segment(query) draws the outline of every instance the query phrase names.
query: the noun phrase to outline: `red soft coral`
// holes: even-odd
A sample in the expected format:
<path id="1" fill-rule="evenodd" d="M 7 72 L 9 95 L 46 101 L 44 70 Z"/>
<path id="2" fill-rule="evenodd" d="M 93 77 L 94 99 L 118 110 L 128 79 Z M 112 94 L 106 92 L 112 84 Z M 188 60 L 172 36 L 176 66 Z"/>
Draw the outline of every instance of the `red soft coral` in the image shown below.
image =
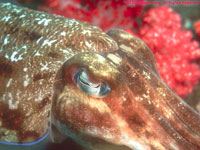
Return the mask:
<path id="1" fill-rule="evenodd" d="M 138 16 L 141 12 L 143 7 L 139 6 L 130 6 L 126 5 L 125 1 L 112 0 L 110 1 L 88 0 L 73 0 L 69 1 L 63 0 L 44 0 L 45 4 L 46 5 L 41 5 L 40 4 L 39 9 L 50 13 L 57 14 L 70 18 L 76 19 L 81 21 L 85 21 L 98 26 L 105 31 L 115 27 L 126 29 L 127 28 L 131 29 L 138 25 L 135 23 L 134 18 Z"/>
<path id="2" fill-rule="evenodd" d="M 200 71 L 197 65 L 192 61 L 195 59 L 200 58 L 200 51 L 198 43 L 196 41 L 192 41 L 192 34 L 190 31 L 182 30 L 181 27 L 181 21 L 180 16 L 176 13 L 170 8 L 166 6 L 161 7 L 153 8 L 144 14 L 143 18 L 143 25 L 139 31 L 139 35 L 147 44 L 152 50 L 157 60 L 158 66 L 159 71 L 162 77 L 169 86 L 176 91 L 179 95 L 183 97 L 192 92 L 194 85 L 198 84 L 198 80 L 200 77 Z"/>

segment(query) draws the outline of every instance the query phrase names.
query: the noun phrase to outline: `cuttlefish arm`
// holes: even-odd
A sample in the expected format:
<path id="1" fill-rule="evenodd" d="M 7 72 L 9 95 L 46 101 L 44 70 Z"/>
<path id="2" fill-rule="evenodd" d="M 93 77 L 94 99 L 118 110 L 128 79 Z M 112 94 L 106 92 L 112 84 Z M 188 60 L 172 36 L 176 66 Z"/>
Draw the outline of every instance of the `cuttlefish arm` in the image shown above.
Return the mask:
<path id="1" fill-rule="evenodd" d="M 200 150 L 200 115 L 188 105 L 171 90 L 161 78 L 158 73 L 154 56 L 147 46 L 139 39 L 121 30 L 114 29 L 106 33 L 113 38 L 118 44 L 119 50 L 102 54 L 96 53 L 84 53 L 78 54 L 66 61 L 59 70 L 56 76 L 54 87 L 54 92 L 51 112 L 52 132 L 57 136 L 52 136 L 53 141 L 59 142 L 54 138 L 59 136 L 61 140 L 68 136 L 87 149 L 99 150 L 119 149 L 124 150 L 128 149 L 145 150 Z"/>
<path id="2" fill-rule="evenodd" d="M 110 37 L 104 33 L 97 27 L 71 19 L 67 19 L 60 16 L 52 15 L 9 4 L 0 4 L 0 143 L 10 142 L 17 143 L 23 143 L 35 141 L 43 137 L 47 132 L 53 85 L 54 79 L 57 71 L 64 62 L 74 55 L 81 52 L 97 52 L 101 53 L 110 51 L 114 51 L 118 49 L 117 43 Z"/>
<path id="3" fill-rule="evenodd" d="M 147 80 L 148 79 L 153 82 L 151 84 L 151 88 L 155 88 L 156 97 L 151 100 L 154 105 L 159 104 L 161 100 L 166 105 L 157 106 L 159 111 L 157 112 L 160 112 L 162 108 L 163 109 L 162 111 L 166 110 L 167 114 L 165 112 L 164 115 L 170 124 L 178 134 L 177 135 L 173 134 L 175 138 L 176 137 L 184 137 L 183 139 L 180 139 L 180 141 L 183 145 L 187 145 L 191 150 L 191 147 L 189 147 L 189 143 L 182 143 L 182 140 L 185 141 L 190 142 L 195 144 L 193 145 L 200 145 L 200 115 L 192 108 L 188 105 L 170 89 L 160 77 L 157 70 L 155 63 L 155 61 L 152 61 L 154 59 L 149 59 L 153 63 L 146 63 L 146 60 L 144 60 L 140 59 L 141 57 L 140 52 L 141 52 L 140 48 L 142 49 L 146 49 L 146 51 L 150 51 L 149 50 L 144 43 L 139 45 L 139 41 L 141 40 L 135 37 L 124 38 L 123 37 L 124 41 L 120 35 L 124 35 L 124 37 L 128 36 L 128 34 L 122 31 L 117 30 L 113 30 L 108 33 L 118 44 L 122 51 L 128 52 L 127 51 L 127 47 L 131 47 L 136 50 L 136 52 L 133 51 L 132 54 L 133 55 L 129 54 L 131 61 L 135 60 L 131 58 L 134 58 L 140 62 L 144 63 L 147 69 L 148 70 L 142 69 L 141 68 L 141 73 L 145 75 Z M 130 41 L 125 48 L 119 45 L 123 45 L 127 40 L 134 41 L 134 46 L 131 46 Z M 152 74 L 152 78 L 151 76 L 149 77 L 147 72 L 149 69 L 153 71 Z M 147 56 L 147 57 L 151 56 L 150 52 L 147 52 L 142 54 Z M 132 66 L 133 66 L 134 62 L 131 62 Z M 161 79 L 157 80 L 157 77 Z M 145 56 L 141 56 L 143 57 L 146 59 Z M 137 51 L 140 51 L 139 54 Z M 148 88 L 145 90 L 148 91 Z M 156 81 L 160 81 L 158 82 L 154 82 Z M 155 77 L 153 75 L 154 73 Z M 151 64 L 153 65 L 148 65 Z"/>

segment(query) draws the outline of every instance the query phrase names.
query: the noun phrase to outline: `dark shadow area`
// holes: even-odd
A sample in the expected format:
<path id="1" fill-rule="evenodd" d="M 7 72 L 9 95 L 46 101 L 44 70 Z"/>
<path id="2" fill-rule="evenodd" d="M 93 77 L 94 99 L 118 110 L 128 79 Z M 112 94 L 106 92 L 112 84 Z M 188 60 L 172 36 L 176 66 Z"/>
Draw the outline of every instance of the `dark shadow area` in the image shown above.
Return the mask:
<path id="1" fill-rule="evenodd" d="M 52 143 L 49 136 L 48 137 L 39 143 L 34 145 L 28 146 L 20 146 L 10 145 L 0 144 L 0 150 L 83 150 L 83 148 L 82 148 L 72 140 L 73 139 L 68 138 L 64 141 L 61 143 Z"/>
<path id="2" fill-rule="evenodd" d="M 71 139 L 67 138 L 69 139 L 67 139 L 63 142 L 58 144 L 54 143 L 49 143 L 45 148 L 45 150 L 82 150 L 82 148 Z"/>

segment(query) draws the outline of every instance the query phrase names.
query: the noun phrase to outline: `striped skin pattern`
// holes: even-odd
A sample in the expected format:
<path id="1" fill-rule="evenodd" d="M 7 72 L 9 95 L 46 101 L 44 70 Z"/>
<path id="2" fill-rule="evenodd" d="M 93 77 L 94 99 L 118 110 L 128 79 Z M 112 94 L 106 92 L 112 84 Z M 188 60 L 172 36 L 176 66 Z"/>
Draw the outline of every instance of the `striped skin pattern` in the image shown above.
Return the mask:
<path id="1" fill-rule="evenodd" d="M 153 55 L 147 46 L 139 39 L 119 29 L 114 29 L 104 33 L 98 28 L 89 24 L 67 19 L 60 16 L 51 15 L 7 4 L 0 4 L 0 11 L 0 101 L 0 141 L 5 141 L 13 143 L 23 143 L 32 142 L 41 138 L 47 133 L 49 120 L 51 137 L 53 142 L 61 142 L 69 137 L 86 149 L 97 150 L 108 150 L 112 149 L 119 150 L 189 150 L 196 150 L 200 149 L 200 115 L 179 98 L 164 82 L 160 77 L 157 71 L 156 63 Z M 80 68 L 84 68 L 89 80 L 95 83 L 104 83 L 110 86 L 111 91 L 107 96 L 98 98 L 92 97 L 78 87 L 74 80 L 74 75 Z"/>

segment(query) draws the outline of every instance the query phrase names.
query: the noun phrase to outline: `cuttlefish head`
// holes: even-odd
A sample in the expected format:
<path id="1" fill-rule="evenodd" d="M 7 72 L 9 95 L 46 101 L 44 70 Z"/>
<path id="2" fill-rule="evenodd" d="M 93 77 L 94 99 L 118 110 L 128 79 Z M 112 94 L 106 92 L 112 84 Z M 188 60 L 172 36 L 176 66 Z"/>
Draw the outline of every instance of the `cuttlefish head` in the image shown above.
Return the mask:
<path id="1" fill-rule="evenodd" d="M 51 118 L 52 141 L 59 142 L 67 137 L 71 138 L 79 144 L 86 148 L 95 150 L 102 149 L 128 150 L 133 149 L 141 150 L 156 149 L 172 149 L 176 150 L 193 149 L 199 149 L 200 145 L 200 119 L 199 115 L 176 95 L 164 82 L 160 77 L 157 70 L 154 57 L 146 45 L 139 39 L 123 31 L 114 29 L 106 33 L 113 38 L 118 43 L 119 49 L 116 51 L 102 54 L 89 52 L 80 53 L 72 57 L 64 63 L 57 73 L 54 85 Z"/>

